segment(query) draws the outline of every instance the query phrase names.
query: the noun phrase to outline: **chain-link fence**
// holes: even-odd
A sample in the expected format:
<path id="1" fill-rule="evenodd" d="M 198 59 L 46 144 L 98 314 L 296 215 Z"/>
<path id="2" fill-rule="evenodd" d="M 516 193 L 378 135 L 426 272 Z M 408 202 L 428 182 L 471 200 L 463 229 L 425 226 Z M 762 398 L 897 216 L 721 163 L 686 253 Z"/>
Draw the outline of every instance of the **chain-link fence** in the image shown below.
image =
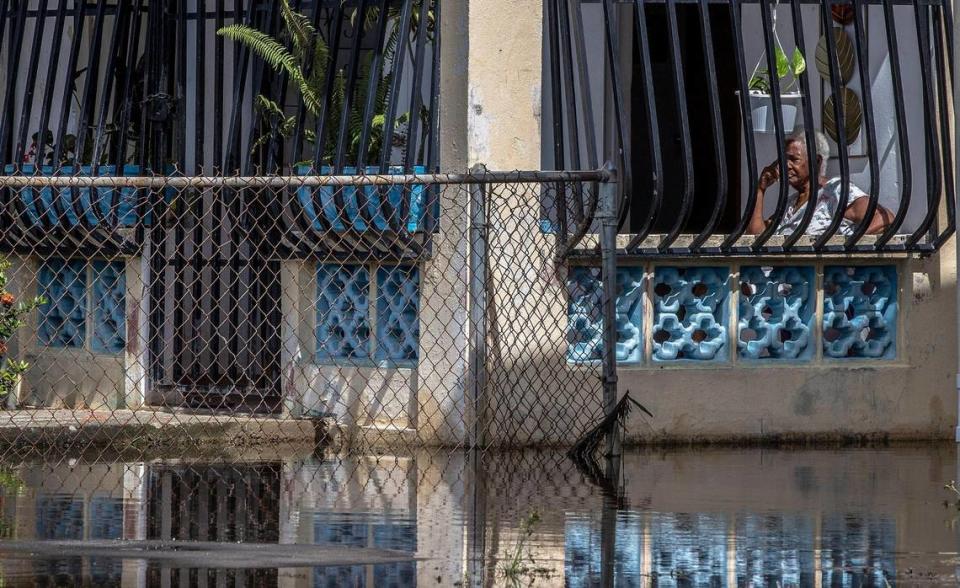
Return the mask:
<path id="1" fill-rule="evenodd" d="M 184 455 L 248 453 L 264 456 L 288 448 L 521 446 L 572 443 L 602 412 L 598 363 L 568 361 L 567 268 L 557 236 L 578 238 L 591 226 L 601 172 L 574 174 L 525 173 L 497 174 L 480 170 L 473 174 L 416 176 L 162 177 L 10 176 L 0 179 L 4 195 L 2 248 L 10 266 L 4 270 L 1 440 L 12 454 L 43 452 L 63 455 L 119 449 L 137 456 L 174 447 Z"/>

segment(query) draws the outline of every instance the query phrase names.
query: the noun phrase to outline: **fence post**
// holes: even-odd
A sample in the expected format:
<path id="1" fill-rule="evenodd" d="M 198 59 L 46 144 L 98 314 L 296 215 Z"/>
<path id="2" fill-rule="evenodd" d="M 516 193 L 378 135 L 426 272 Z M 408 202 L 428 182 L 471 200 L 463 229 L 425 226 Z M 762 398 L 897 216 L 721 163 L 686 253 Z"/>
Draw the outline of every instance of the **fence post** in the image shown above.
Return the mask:
<path id="1" fill-rule="evenodd" d="M 604 415 L 608 416 L 613 412 L 617 401 L 616 345 L 617 341 L 616 322 L 616 299 L 617 295 L 616 276 L 617 199 L 617 174 L 612 165 L 608 162 L 605 167 L 610 173 L 609 179 L 600 185 L 597 218 L 600 224 L 601 274 L 603 293 L 602 300 L 603 334 L 602 378 Z M 615 426 L 608 432 L 607 445 L 608 456 L 619 455 L 618 439 Z"/>
<path id="2" fill-rule="evenodd" d="M 485 423 L 481 422 L 486 412 L 484 408 L 484 391 L 486 384 L 487 289 L 487 257 L 486 184 L 469 184 L 469 281 L 468 304 L 469 313 L 468 338 L 468 357 L 467 404 L 465 413 L 469 420 L 467 424 L 469 447 L 474 448 L 482 447 L 485 442 Z M 481 163 L 471 167 L 471 173 L 479 175 L 485 173 L 486 169 Z"/>

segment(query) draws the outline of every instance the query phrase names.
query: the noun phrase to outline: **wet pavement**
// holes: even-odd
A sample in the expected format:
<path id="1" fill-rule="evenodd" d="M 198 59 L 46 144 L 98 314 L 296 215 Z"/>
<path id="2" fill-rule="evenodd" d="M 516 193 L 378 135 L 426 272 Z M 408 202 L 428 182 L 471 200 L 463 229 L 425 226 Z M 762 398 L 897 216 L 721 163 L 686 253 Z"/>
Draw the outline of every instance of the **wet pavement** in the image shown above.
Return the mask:
<path id="1" fill-rule="evenodd" d="M 832 449 L 713 449 L 628 452 L 623 461 L 621 497 L 603 490 L 560 452 L 515 452 L 474 455 L 428 451 L 402 456 L 288 456 L 268 462 L 211 463 L 77 461 L 0 466 L 0 538 L 18 545 L 0 545 L 0 586 L 454 586 L 479 578 L 482 585 L 591 586 L 835 586 L 956 585 L 960 579 L 960 497 L 943 486 L 958 477 L 954 444 L 900 447 Z M 108 549 L 113 540 L 122 540 L 124 548 Z"/>

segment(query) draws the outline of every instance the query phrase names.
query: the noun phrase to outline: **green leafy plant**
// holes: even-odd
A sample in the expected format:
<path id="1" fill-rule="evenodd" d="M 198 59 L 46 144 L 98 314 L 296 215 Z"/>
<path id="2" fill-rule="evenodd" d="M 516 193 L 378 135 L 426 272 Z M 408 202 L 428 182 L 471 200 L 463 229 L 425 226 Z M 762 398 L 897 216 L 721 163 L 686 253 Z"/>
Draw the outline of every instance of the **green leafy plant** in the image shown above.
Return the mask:
<path id="1" fill-rule="evenodd" d="M 26 316 L 39 306 L 47 302 L 43 297 L 35 297 L 31 300 L 18 302 L 13 294 L 6 290 L 7 280 L 6 272 L 11 266 L 10 260 L 0 258 L 0 406 L 5 405 L 8 395 L 15 389 L 16 385 L 29 366 L 26 362 L 9 358 L 7 343 L 25 323 Z"/>
<path id="2" fill-rule="evenodd" d="M 772 32 L 774 39 L 774 57 L 777 79 L 782 81 L 789 77 L 789 81 L 780 84 L 780 93 L 788 93 L 796 84 L 799 76 L 807 69 L 806 61 L 802 52 L 796 47 L 789 59 L 783 48 L 776 30 L 777 24 L 777 7 L 780 1 L 776 1 L 772 9 Z M 758 92 L 769 95 L 771 91 L 771 76 L 769 70 L 761 65 L 764 60 L 764 55 L 761 55 L 754 69 L 748 84 L 748 89 L 753 92 Z"/>
<path id="3" fill-rule="evenodd" d="M 338 125 L 346 104 L 346 70 L 340 66 L 330 75 L 331 57 L 329 47 L 307 16 L 292 9 L 288 0 L 279 2 L 283 30 L 278 38 L 245 24 L 235 24 L 219 28 L 217 34 L 245 46 L 277 72 L 285 73 L 302 100 L 307 114 L 313 118 L 325 115 L 329 125 Z M 260 93 L 254 102 L 263 131 L 250 146 L 252 152 L 293 135 L 297 124 L 296 115 L 288 113 L 274 100 Z M 389 91 L 393 73 L 387 73 L 376 84 L 373 115 L 370 125 L 368 150 L 371 154 L 404 144 L 405 136 L 402 130 L 409 120 L 409 112 L 396 116 L 394 145 L 382 146 Z M 367 83 L 358 83 L 350 106 L 348 130 L 347 155 L 352 159 L 358 156 L 368 89 Z M 383 57 L 385 62 L 400 58 L 401 32 L 396 26 L 385 43 Z M 321 163 L 330 164 L 337 145 L 336 132 L 327 132 L 321 150 Z M 377 23 L 380 8 L 375 7 L 366 11 L 363 27 L 368 30 Z M 359 68 L 358 80 L 369 79 L 372 55 L 368 55 Z M 309 124 L 305 124 L 303 139 L 315 145 L 317 138 Z M 412 20 L 413 31 L 419 30 L 420 25 L 418 16 Z M 428 33 L 435 27 L 431 10 Z M 395 6 L 386 17 L 395 18 Z M 420 14 L 415 7 L 413 14 Z"/>

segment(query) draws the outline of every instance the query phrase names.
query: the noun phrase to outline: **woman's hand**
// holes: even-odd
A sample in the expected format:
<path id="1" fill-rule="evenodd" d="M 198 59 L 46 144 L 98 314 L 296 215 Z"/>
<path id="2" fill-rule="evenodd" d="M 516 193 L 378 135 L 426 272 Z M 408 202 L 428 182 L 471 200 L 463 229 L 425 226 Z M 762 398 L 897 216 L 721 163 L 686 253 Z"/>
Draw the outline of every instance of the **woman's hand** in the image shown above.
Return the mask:
<path id="1" fill-rule="evenodd" d="M 775 160 L 761 171 L 760 177 L 758 181 L 758 190 L 765 191 L 780 179 L 780 171 L 779 160 Z"/>

